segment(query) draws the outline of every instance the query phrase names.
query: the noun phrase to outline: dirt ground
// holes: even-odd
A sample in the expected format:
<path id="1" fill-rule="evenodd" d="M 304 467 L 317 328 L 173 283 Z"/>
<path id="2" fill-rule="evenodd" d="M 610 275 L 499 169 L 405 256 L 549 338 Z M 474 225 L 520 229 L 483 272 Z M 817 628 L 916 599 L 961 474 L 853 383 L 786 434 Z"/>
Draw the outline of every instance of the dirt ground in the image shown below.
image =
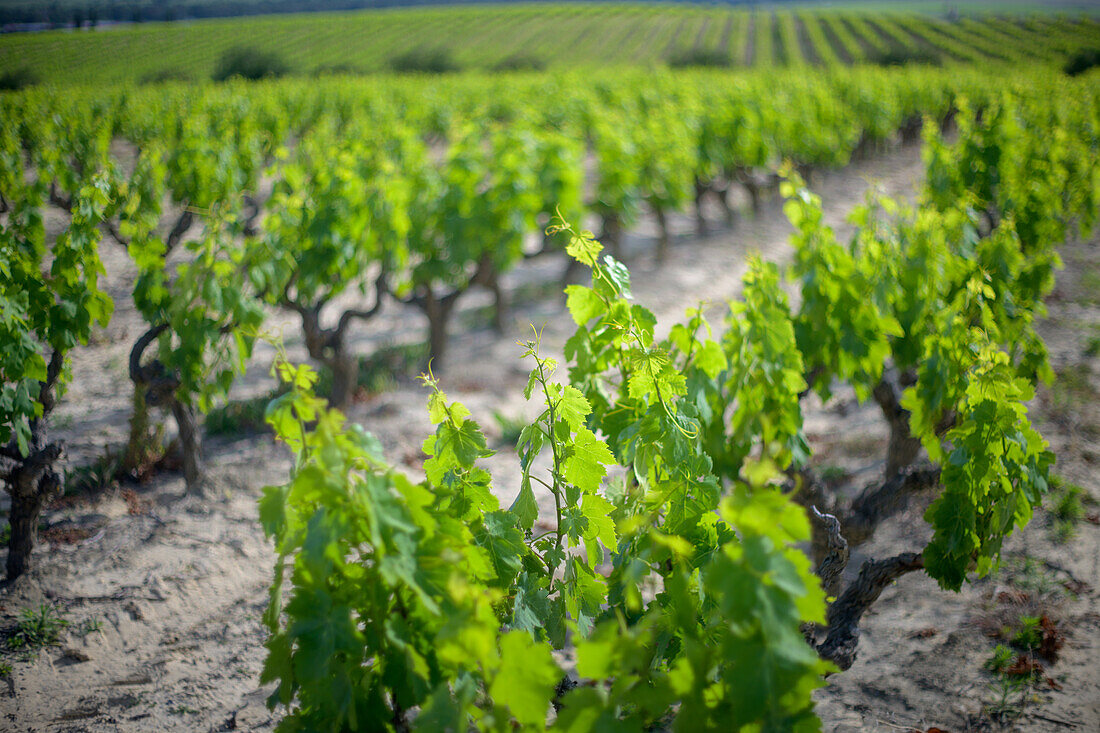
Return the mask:
<path id="1" fill-rule="evenodd" d="M 267 434 L 210 438 L 206 447 L 218 498 L 207 501 L 184 498 L 182 476 L 166 471 L 144 485 L 126 485 L 48 510 L 37 569 L 0 593 L 0 629 L 13 627 L 19 611 L 47 601 L 63 609 L 70 623 L 60 644 L 31 656 L 2 650 L 0 660 L 14 668 L 5 686 L 0 680 L 0 731 L 175 731 L 270 730 L 280 716 L 263 705 L 269 689 L 259 685 L 265 637 L 260 621 L 275 558 L 258 525 L 256 501 L 263 486 L 286 480 L 290 455 Z M 1100 536 L 1095 505 L 1084 505 L 1088 515 L 1057 541 L 1054 518 L 1043 511 L 1007 545 L 1002 570 L 952 595 L 923 575 L 908 575 L 887 591 L 865 619 L 858 662 L 817 693 L 819 711 L 827 731 L 1100 730 Z M 1099 499 L 1100 403 L 1096 399 L 1100 344 L 1100 237 L 1066 244 L 1064 269 L 1043 328 L 1059 379 L 1033 403 L 1038 424 L 1058 455 L 1057 472 Z M 532 260 L 504 280 L 517 299 L 507 334 L 495 334 L 485 318 L 486 294 L 470 294 L 455 322 L 449 367 L 440 380 L 451 398 L 464 401 L 492 439 L 501 435 L 493 412 L 511 417 L 535 413 L 521 399 L 528 368 L 516 343 L 539 327 L 546 352 L 558 355 L 573 326 L 555 285 L 565 263 L 557 256 Z M 667 327 L 700 301 L 719 305 L 737 292 L 748 252 L 779 262 L 789 259 L 789 228 L 777 201 L 768 201 L 760 214 L 700 239 L 687 216 L 674 218 L 675 245 L 670 263 L 658 267 L 650 254 L 656 233 L 652 221 L 643 221 L 625 241 L 636 295 Z M 126 354 L 143 326 L 129 303 L 130 272 L 123 253 L 112 251 L 107 259 L 109 286 L 119 309 L 109 328 L 73 357 L 74 381 L 54 420 L 55 433 L 67 441 L 70 464 L 88 463 L 125 440 L 130 404 Z M 882 469 L 886 432 L 877 410 L 840 393 L 827 404 L 808 404 L 807 429 L 820 468 L 856 486 L 872 480 Z M 891 196 L 911 196 L 922 175 L 919 148 L 906 146 L 815 179 L 812 186 L 823 197 L 827 221 L 844 231 L 844 219 L 872 182 Z M 430 431 L 423 388 L 403 377 L 393 389 L 355 404 L 349 415 L 381 439 L 391 460 L 418 471 L 421 441 Z M 982 666 L 1001 636 L 1024 615 L 1053 619 L 1065 643 L 1045 682 L 1006 692 Z M 919 548 L 928 537 L 921 501 L 882 526 L 852 561 Z M 419 314 L 390 305 L 380 319 L 354 336 L 360 354 L 385 344 L 414 342 L 427 328 Z M 518 461 L 509 447 L 486 461 L 505 506 L 519 489 Z M 274 350 L 263 347 L 236 389 L 239 397 L 260 394 L 274 386 L 267 370 Z M 273 320 L 295 358 L 305 359 L 297 322 L 279 313 Z"/>

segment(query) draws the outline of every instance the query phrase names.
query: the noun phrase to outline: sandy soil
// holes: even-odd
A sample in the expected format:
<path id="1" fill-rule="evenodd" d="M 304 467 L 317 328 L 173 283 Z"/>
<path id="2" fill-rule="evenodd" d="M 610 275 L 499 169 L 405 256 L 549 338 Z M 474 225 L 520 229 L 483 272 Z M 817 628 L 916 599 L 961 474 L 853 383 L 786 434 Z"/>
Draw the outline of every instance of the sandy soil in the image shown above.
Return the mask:
<path id="1" fill-rule="evenodd" d="M 46 513 L 47 541 L 37 550 L 38 569 L 0 592 L 0 629 L 12 627 L 19 610 L 48 601 L 64 609 L 71 623 L 61 643 L 32 658 L 4 651 L 0 659 L 14 667 L 6 689 L 0 683 L 0 731 L 172 731 L 269 730 L 279 717 L 263 705 L 269 691 L 257 683 L 265 653 L 260 619 L 274 559 L 255 518 L 260 488 L 286 479 L 290 456 L 267 435 L 209 439 L 206 450 L 220 495 L 210 502 L 184 498 L 182 477 L 167 471 L 143 486 L 124 486 Z M 1083 521 L 1068 544 L 1054 543 L 1049 518 L 1040 512 L 1029 528 L 1008 545 L 1006 569 L 955 594 L 940 591 L 926 576 L 908 576 L 886 592 L 865 620 L 859 661 L 818 693 L 820 715 L 830 731 L 965 729 L 1100 730 L 1100 663 L 1095 662 L 1100 628 L 1100 528 Z M 507 334 L 494 334 L 485 321 L 486 294 L 471 294 L 458 317 L 443 386 L 452 398 L 464 401 L 492 438 L 500 434 L 492 415 L 531 414 L 520 394 L 528 372 L 515 341 L 527 338 L 532 324 L 542 329 L 544 352 L 558 353 L 573 327 L 555 285 L 565 263 L 557 256 L 531 260 L 504 281 L 518 297 Z M 1085 357 L 1088 339 L 1100 335 L 1096 240 L 1066 245 L 1067 262 L 1044 329 L 1057 370 L 1078 375 L 1072 395 L 1058 382 L 1035 400 L 1041 428 L 1059 455 L 1058 471 L 1100 497 L 1094 464 L 1100 457 L 1100 408 L 1095 401 L 1097 357 Z M 719 305 L 737 292 L 747 253 L 755 250 L 777 263 L 787 260 L 789 226 L 773 200 L 760 215 L 699 239 L 689 217 L 674 217 L 675 247 L 671 262 L 659 268 L 652 260 L 654 223 L 644 220 L 625 241 L 636 295 L 667 326 L 701 301 Z M 141 321 L 127 304 L 131 273 L 121 251 L 108 256 L 108 284 L 120 309 L 108 329 L 73 359 L 75 380 L 55 420 L 55 432 L 68 442 L 70 463 L 85 464 L 125 439 L 130 397 L 125 365 L 129 346 L 141 331 Z M 1014 720 L 1005 723 L 991 710 L 993 677 L 981 668 L 996 642 L 986 634 L 1024 614 L 1045 613 L 1057 621 L 1067 637 L 1059 659 L 1048 672 L 1060 689 L 1038 687 L 1009 701 Z M 882 467 L 886 431 L 876 411 L 843 394 L 824 405 L 809 405 L 806 425 L 820 465 L 833 467 L 858 484 L 872 480 Z M 906 146 L 815 180 L 829 223 L 839 227 L 872 181 L 890 195 L 910 196 L 922 176 L 918 147 Z M 394 389 L 354 405 L 350 416 L 380 437 L 391 459 L 418 470 L 420 442 L 430 432 L 423 389 L 403 378 Z M 384 344 L 416 341 L 427 327 L 419 314 L 393 306 L 354 338 L 361 354 Z M 878 558 L 920 546 L 927 536 L 919 503 L 884 525 L 860 553 Z M 515 453 L 503 446 L 487 463 L 505 506 L 519 489 Z M 273 350 L 261 348 L 237 395 L 258 395 L 273 386 L 267 370 Z M 278 315 L 291 355 L 304 360 L 297 323 Z"/>

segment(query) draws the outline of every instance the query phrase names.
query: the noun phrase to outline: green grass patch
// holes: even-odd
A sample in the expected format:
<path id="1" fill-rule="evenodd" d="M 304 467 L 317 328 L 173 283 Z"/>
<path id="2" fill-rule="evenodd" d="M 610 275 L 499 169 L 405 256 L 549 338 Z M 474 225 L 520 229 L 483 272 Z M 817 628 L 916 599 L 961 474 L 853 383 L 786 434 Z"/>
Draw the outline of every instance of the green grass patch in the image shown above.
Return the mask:
<path id="1" fill-rule="evenodd" d="M 8 638 L 8 648 L 20 651 L 33 651 L 59 643 L 62 633 L 70 624 L 64 611 L 48 603 L 42 603 L 38 607 L 25 609 L 20 612 L 15 629 Z"/>

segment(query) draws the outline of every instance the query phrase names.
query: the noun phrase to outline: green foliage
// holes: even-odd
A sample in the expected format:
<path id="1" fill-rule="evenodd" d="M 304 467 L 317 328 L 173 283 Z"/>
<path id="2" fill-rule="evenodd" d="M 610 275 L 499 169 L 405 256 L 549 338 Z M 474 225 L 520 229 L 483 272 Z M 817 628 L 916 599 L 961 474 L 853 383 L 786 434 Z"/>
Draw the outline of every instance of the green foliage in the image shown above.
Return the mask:
<path id="1" fill-rule="evenodd" d="M 928 50 L 918 49 L 902 49 L 894 48 L 885 52 L 874 54 L 867 60 L 878 65 L 890 67 L 912 65 L 939 66 L 943 64 L 943 59 L 941 55 Z"/>
<path id="2" fill-rule="evenodd" d="M 129 238 L 128 251 L 138 271 L 133 290 L 134 302 L 150 328 L 158 331 L 153 352 L 164 373 L 177 384 L 173 397 L 181 403 L 205 413 L 228 392 L 234 378 L 243 371 L 264 316 L 259 296 L 264 253 L 239 236 L 245 224 L 244 194 L 255 187 L 264 151 L 257 120 L 247 121 L 247 108 L 233 110 L 233 116 L 198 114 L 181 121 L 168 140 L 149 144 L 128 179 L 121 185 L 119 230 Z M 200 224 L 198 235 L 175 241 L 162 235 L 159 227 L 166 195 L 183 210 L 176 223 L 189 216 Z"/>
<path id="3" fill-rule="evenodd" d="M 0 73 L 0 91 L 18 91 L 41 83 L 39 75 L 34 71 L 27 67 L 21 67 L 12 69 Z"/>
<path id="4" fill-rule="evenodd" d="M 672 337 L 681 339 L 680 349 L 688 354 L 694 350 L 693 359 L 703 373 L 697 383 L 705 385 L 707 402 L 701 413 L 707 435 L 709 452 L 719 473 L 731 477 L 738 476 L 743 461 L 754 449 L 769 450 L 781 468 L 804 465 L 810 454 L 802 432 L 801 397 L 806 388 L 802 355 L 797 347 L 794 327 L 786 297 L 780 287 L 778 268 L 755 257 L 750 258 L 742 289 L 741 302 L 732 302 L 720 348 L 705 341 L 692 348 L 681 333 L 673 332 Z M 704 377 L 712 377 L 717 372 L 717 385 L 708 385 Z"/>
<path id="5" fill-rule="evenodd" d="M 837 378 L 852 385 L 861 400 L 870 394 L 888 367 L 903 375 L 901 405 L 907 412 L 909 429 L 941 469 L 942 491 L 924 515 L 935 531 L 923 554 L 925 570 L 945 588 L 958 589 L 971 571 L 986 575 L 995 565 L 1004 537 L 1027 523 L 1046 490 L 1053 457 L 1026 412 L 1037 381 L 1053 378 L 1045 346 L 1034 329 L 1060 261 L 1056 248 L 1074 226 L 1090 226 L 1097 205 L 1077 189 L 1097 174 L 1094 162 L 1078 165 L 1078 157 L 1096 138 L 1087 122 L 1092 102 L 1058 112 L 1027 94 L 1017 97 L 994 95 L 979 116 L 960 101 L 959 139 L 948 147 L 934 131 L 927 133 L 928 186 L 919 210 L 877 196 L 851 215 L 857 231 L 846 248 L 821 220 L 820 204 L 792 175 L 784 187 L 787 214 L 796 228 L 794 271 L 801 287 L 802 305 L 795 321 L 795 338 L 817 391 L 826 397 Z"/>
<path id="6" fill-rule="evenodd" d="M 834 377 L 851 383 L 859 400 L 867 399 L 881 378 L 887 357 L 891 355 L 891 338 L 903 336 L 901 325 L 877 292 L 873 262 L 837 242 L 833 230 L 823 223 L 820 198 L 806 191 L 791 171 L 787 171 L 789 180 L 782 185 L 781 193 L 788 199 L 783 209 L 796 230 L 793 240 L 796 250 L 792 271 L 801 283 L 802 304 L 794 325 L 795 339 L 809 373 L 815 377 L 811 386 L 824 398 L 829 397 Z"/>
<path id="7" fill-rule="evenodd" d="M 459 71 L 460 67 L 446 48 L 430 48 L 422 47 L 412 49 L 392 57 L 389 62 L 390 70 L 400 73 L 442 74 Z"/>
<path id="8" fill-rule="evenodd" d="M 163 68 L 156 71 L 150 72 L 144 75 L 139 79 L 139 83 L 145 85 L 152 85 L 172 83 L 180 83 L 193 82 L 194 78 L 190 73 L 178 68 Z"/>
<path id="9" fill-rule="evenodd" d="M 1067 14 L 1040 13 L 1025 17 L 1005 17 L 1000 13 L 962 13 L 957 17 L 944 18 L 944 8 L 927 1 L 921 3 L 929 14 L 887 12 L 866 2 L 858 11 L 808 5 L 797 13 L 807 34 L 801 38 L 791 12 L 700 4 L 655 6 L 638 2 L 607 5 L 559 2 L 534 5 L 508 3 L 372 9 L 352 12 L 213 18 L 197 22 L 113 26 L 110 34 L 53 32 L 8 34 L 0 40 L 0 72 L 28 66 L 50 83 L 131 83 L 165 66 L 183 68 L 196 78 L 208 77 L 221 55 L 244 42 L 262 50 L 274 50 L 299 70 L 352 65 L 366 73 L 386 72 L 393 57 L 411 48 L 442 49 L 467 68 L 492 69 L 516 55 L 532 56 L 557 69 L 653 68 L 671 59 L 692 58 L 726 66 L 747 64 L 770 72 L 786 61 L 819 64 L 818 73 L 873 62 L 942 59 L 945 66 L 1003 73 L 1040 66 L 1060 73 L 1068 55 L 1097 46 L 1095 30 L 1081 0 L 1060 0 Z M 751 59 L 746 58 L 750 29 L 756 32 Z M 165 11 L 163 4 L 142 0 L 147 10 Z M 835 38 L 816 30 L 821 24 L 833 28 Z M 23 8 L 39 8 L 43 3 L 19 0 Z M 365 0 L 353 0 L 360 7 L 373 5 Z M 133 3 L 108 4 L 121 10 Z M 1032 1 L 1032 7 L 1051 5 Z"/>
<path id="10" fill-rule="evenodd" d="M 956 412 L 955 425 L 944 435 L 943 443 L 953 447 L 945 457 L 941 479 L 945 492 L 927 509 L 926 518 L 936 531 L 925 552 L 926 571 L 946 588 L 959 589 L 973 560 L 982 576 L 991 570 L 999 553 L 1003 537 L 1015 527 L 1025 526 L 1047 489 L 1046 475 L 1054 459 L 1043 440 L 1027 421 L 1025 403 L 1032 398 L 1033 391 L 1022 379 L 1013 378 L 1004 352 L 985 352 L 968 378 L 968 384 Z"/>
<path id="11" fill-rule="evenodd" d="M 733 59 L 721 49 L 712 49 L 692 48 L 683 50 L 674 54 L 668 58 L 668 65 L 672 68 L 711 67 L 729 67 L 733 65 Z"/>
<path id="12" fill-rule="evenodd" d="M 547 65 L 545 59 L 529 52 L 523 52 L 522 51 L 510 55 L 502 59 L 491 66 L 491 69 L 496 72 L 528 72 L 541 71 L 545 69 Z"/>
<path id="13" fill-rule="evenodd" d="M 24 182 L 19 151 L 10 149 L 0 173 L 11 210 L 0 237 L 0 338 L 6 346 L 0 359 L 3 386 L 0 390 L 0 445 L 14 439 L 22 455 L 28 455 L 32 438 L 32 423 L 45 415 L 41 401 L 41 384 L 48 382 L 47 361 L 62 357 L 79 343 L 87 343 L 94 325 L 106 325 L 114 306 L 108 295 L 99 289 L 99 276 L 104 271 L 98 253 L 99 234 L 98 225 L 110 203 L 110 182 L 99 166 L 107 166 L 105 141 L 94 137 L 100 131 L 74 130 L 72 143 L 89 145 L 84 162 L 88 167 L 82 179 L 58 169 L 52 159 L 54 153 L 45 148 L 32 151 L 40 163 L 43 177 L 34 182 Z M 73 188 L 72 218 L 61 235 L 47 243 L 40 209 L 47 194 L 47 182 L 54 173 L 70 180 L 66 188 Z M 46 124 L 42 136 L 64 134 L 56 125 Z M 59 397 L 66 380 L 63 368 L 53 397 Z M 6 142 L 17 142 L 7 134 Z"/>
<path id="14" fill-rule="evenodd" d="M 311 74 L 315 77 L 338 76 L 359 76 L 365 73 L 362 68 L 349 63 L 337 63 L 335 64 L 327 64 L 321 65 L 315 68 Z"/>
<path id="15" fill-rule="evenodd" d="M 792 167 L 844 165 L 861 139 L 885 139 L 916 114 L 938 118 L 957 102 L 960 137 L 950 144 L 926 127 L 928 184 L 917 207 L 874 197 L 853 215 L 855 234 L 845 243 L 825 223 L 820 203 L 792 173 L 783 188 L 794 233 L 796 298 L 788 298 L 776 267 L 750 257 L 742 289 L 715 336 L 700 306 L 668 325 L 632 298 L 629 271 L 590 234 L 552 225 L 547 236 L 593 274 L 565 292 L 575 327 L 561 368 L 542 352 L 537 334 L 526 344 L 530 424 L 512 425 L 523 483 L 513 506 L 501 508 L 482 462 L 491 453 L 481 427 L 428 376 L 431 435 L 422 481 L 412 481 L 385 462 L 377 442 L 318 400 L 319 376 L 279 360 L 280 389 L 263 414 L 297 456 L 289 482 L 265 491 L 260 517 L 280 557 L 265 623 L 271 632 L 264 680 L 278 683 L 273 702 L 290 706 L 283 730 L 359 728 L 490 729 L 545 727 L 554 702 L 556 728 L 813 729 L 810 693 L 827 670 L 800 634 L 803 623 L 824 621 L 825 599 L 799 546 L 810 538 L 805 515 L 778 486 L 808 458 L 799 399 L 845 382 L 865 400 L 887 375 L 897 375 L 910 430 L 941 470 L 941 489 L 927 513 L 934 539 L 922 552 L 926 569 L 947 588 L 994 567 L 1006 535 L 1027 521 L 1046 488 L 1051 458 L 1025 410 L 1037 382 L 1052 375 L 1036 325 L 1058 266 L 1057 243 L 1096 218 L 1097 94 L 1088 85 L 1040 74 L 996 83 L 958 71 L 867 69 L 810 79 L 708 72 L 371 80 L 370 87 L 343 79 L 131 89 L 109 94 L 28 92 L 1 97 L 0 179 L 6 205 L 0 298 L 3 434 L 27 453 L 48 358 L 85 340 L 111 308 L 97 286 L 100 231 L 126 242 L 137 270 L 134 305 L 159 336 L 151 348 L 178 401 L 204 411 L 224 399 L 251 352 L 267 301 L 316 319 L 318 361 L 335 362 L 326 303 L 416 303 L 438 325 L 463 291 L 492 282 L 529 253 L 529 238 L 554 211 L 578 219 L 591 212 L 621 232 L 647 207 L 660 214 L 686 209 L 699 185 L 751 182 L 789 158 Z M 42 212 L 51 197 L 73 207 L 72 225 L 47 249 Z M 582 685 L 569 691 L 553 652 L 575 646 Z M 108 153 L 118 137 L 135 143 L 134 164 L 121 166 Z M 258 401 L 224 417 L 225 425 L 257 420 Z M 274 181 L 271 200 L 257 204 L 261 180 Z M 404 356 L 365 377 L 408 365 Z M 173 216 L 184 235 L 164 236 Z M 540 522 L 540 508 L 553 506 L 553 522 Z"/>
<path id="16" fill-rule="evenodd" d="M 824 620 L 824 595 L 797 544 L 810 538 L 806 515 L 775 487 L 772 463 L 755 461 L 724 499 L 699 439 L 684 373 L 721 370 L 721 349 L 711 340 L 682 353 L 674 342 L 654 342 L 655 318 L 630 300 L 628 272 L 586 234 L 572 235 L 567 250 L 593 270 L 592 287 L 571 286 L 568 303 L 579 327 L 568 348 L 571 385 L 556 381 L 557 364 L 541 354 L 537 334 L 524 353 L 535 364 L 524 395 L 542 410 L 519 434 L 517 449 L 524 480 L 513 506 L 502 510 L 492 492 L 490 474 L 476 464 L 492 452 L 464 406 L 449 402 L 430 375 L 428 411 L 437 431 L 424 442 L 426 480 L 416 485 L 384 463 L 376 441 L 311 395 L 316 378 L 308 369 L 280 362 L 276 369 L 290 390 L 269 407 L 269 422 L 298 457 L 290 484 L 265 489 L 260 518 L 280 553 L 266 623 L 272 632 L 263 680 L 280 682 L 272 701 L 292 706 L 282 730 L 340 726 L 498 729 L 502 726 L 543 729 L 563 673 L 550 653 L 574 639 L 580 676 L 593 682 L 564 695 L 555 728 L 570 729 L 600 721 L 639 731 L 675 716 L 677 728 L 722 730 L 753 725 L 776 730 L 817 728 L 809 695 L 829 668 L 801 637 L 801 623 Z M 539 492 L 554 501 L 555 529 L 534 535 Z M 609 471 L 628 470 L 628 483 L 608 482 Z M 289 564 L 289 599 L 282 598 Z"/>
<path id="17" fill-rule="evenodd" d="M 283 76 L 289 72 L 290 68 L 277 52 L 250 46 L 235 46 L 224 51 L 218 61 L 212 76 L 214 81 L 225 81 L 235 77 L 251 80 Z"/>
<path id="18" fill-rule="evenodd" d="M 1100 66 L 1100 49 L 1092 48 L 1090 49 L 1082 49 L 1071 56 L 1065 63 L 1063 70 L 1068 76 L 1077 76 L 1082 74 L 1097 66 Z"/>

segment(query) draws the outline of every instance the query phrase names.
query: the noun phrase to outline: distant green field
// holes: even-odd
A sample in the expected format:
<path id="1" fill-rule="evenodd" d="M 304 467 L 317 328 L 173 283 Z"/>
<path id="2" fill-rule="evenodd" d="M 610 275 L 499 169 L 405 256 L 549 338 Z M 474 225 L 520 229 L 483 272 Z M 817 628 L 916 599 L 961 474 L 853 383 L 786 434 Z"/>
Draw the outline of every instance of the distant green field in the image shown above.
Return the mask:
<path id="1" fill-rule="evenodd" d="M 463 69 L 490 69 L 513 59 L 549 68 L 698 62 L 758 67 L 897 62 L 912 59 L 945 63 L 1063 63 L 1067 56 L 1084 47 L 1100 47 L 1100 21 L 1091 15 L 993 14 L 950 16 L 911 12 L 787 7 L 779 9 L 741 10 L 715 6 L 644 4 L 563 4 L 460 6 L 269 16 L 0 36 L 0 73 L 27 68 L 38 80 L 63 84 L 137 82 L 159 76 L 208 79 L 222 53 L 233 46 L 249 45 L 278 53 L 294 73 L 308 74 L 327 69 L 370 73 L 391 68 L 394 58 L 413 50 L 444 55 L 453 66 Z"/>

